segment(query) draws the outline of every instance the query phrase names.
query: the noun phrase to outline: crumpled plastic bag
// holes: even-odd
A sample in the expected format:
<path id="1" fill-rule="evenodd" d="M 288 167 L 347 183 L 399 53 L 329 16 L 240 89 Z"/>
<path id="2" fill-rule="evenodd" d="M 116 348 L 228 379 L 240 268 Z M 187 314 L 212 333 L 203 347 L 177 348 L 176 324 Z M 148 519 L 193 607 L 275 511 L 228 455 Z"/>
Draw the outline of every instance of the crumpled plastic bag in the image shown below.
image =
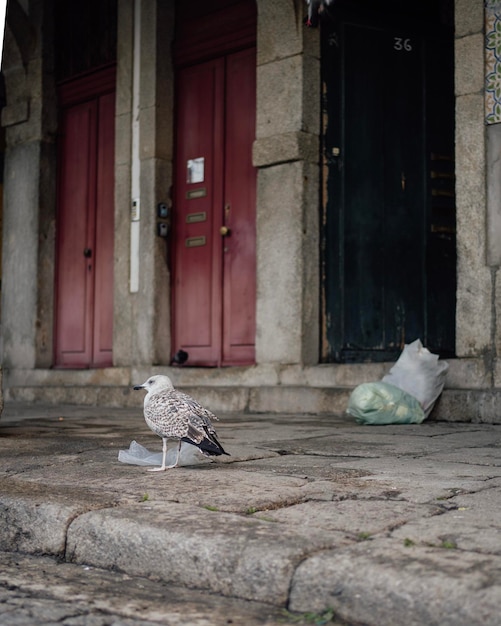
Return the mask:
<path id="1" fill-rule="evenodd" d="M 380 382 L 366 383 L 357 387 L 350 397 L 347 412 L 356 417 L 359 423 L 375 424 L 404 423 L 421 423 L 430 413 L 436 401 L 442 392 L 449 367 L 447 361 L 440 361 L 438 355 L 431 353 L 418 338 L 410 344 L 406 344 L 398 360 Z M 423 418 L 415 411 L 415 400 L 423 412 Z"/>
<path id="2" fill-rule="evenodd" d="M 123 463 L 144 466 L 161 466 L 162 462 L 162 452 L 158 453 L 153 453 L 133 439 L 128 450 L 120 450 L 118 456 L 118 460 Z M 179 461 L 179 466 L 190 465 L 207 462 L 207 458 L 203 456 L 195 446 L 182 442 Z M 175 462 L 177 451 L 177 441 L 176 445 L 167 450 L 166 461 L 166 465 L 170 465 Z"/>
<path id="3" fill-rule="evenodd" d="M 425 417 L 429 415 L 444 386 L 449 364 L 445 361 L 439 361 L 439 356 L 432 353 L 418 339 L 413 342 L 405 345 L 400 357 L 390 370 L 388 374 L 383 377 L 382 381 L 392 384 L 418 399 L 424 411 Z"/>
<path id="4" fill-rule="evenodd" d="M 355 417 L 357 423 L 372 425 L 402 424 L 421 423 L 425 418 L 424 412 L 417 399 L 394 385 L 384 382 L 370 382 L 358 385 L 353 391 L 350 397 L 347 410 L 349 414 Z"/>

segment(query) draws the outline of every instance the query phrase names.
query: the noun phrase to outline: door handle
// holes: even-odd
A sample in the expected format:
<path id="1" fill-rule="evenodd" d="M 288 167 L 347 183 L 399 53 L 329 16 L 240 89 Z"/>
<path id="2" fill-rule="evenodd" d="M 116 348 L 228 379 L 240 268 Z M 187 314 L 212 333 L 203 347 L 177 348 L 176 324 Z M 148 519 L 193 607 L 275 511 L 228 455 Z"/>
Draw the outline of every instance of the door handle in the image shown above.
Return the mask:
<path id="1" fill-rule="evenodd" d="M 230 235 L 231 231 L 227 226 L 221 226 L 219 231 L 221 235 L 221 236 L 225 237 Z"/>
<path id="2" fill-rule="evenodd" d="M 84 257 L 87 258 L 91 258 L 92 254 L 92 250 L 89 248 L 85 248 L 83 252 Z"/>

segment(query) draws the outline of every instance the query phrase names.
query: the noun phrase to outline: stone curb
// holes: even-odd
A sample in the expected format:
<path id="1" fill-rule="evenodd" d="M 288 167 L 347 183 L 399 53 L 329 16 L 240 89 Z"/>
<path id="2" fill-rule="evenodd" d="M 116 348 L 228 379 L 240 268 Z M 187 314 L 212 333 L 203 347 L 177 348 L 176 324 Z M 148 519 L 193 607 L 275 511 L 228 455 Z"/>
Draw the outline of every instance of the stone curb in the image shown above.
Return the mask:
<path id="1" fill-rule="evenodd" d="M 66 557 L 69 561 L 88 564 L 106 569 L 118 569 L 133 575 L 157 578 L 164 581 L 188 587 L 209 590 L 224 595 L 285 606 L 288 600 L 289 589 L 296 566 L 309 555 L 327 547 L 332 548 L 340 541 L 336 533 L 298 532 L 274 523 L 229 513 L 213 512 L 189 505 L 169 504 L 169 507 L 144 507 L 140 505 L 124 508 L 93 511 L 79 516 L 69 526 Z"/>
<path id="2" fill-rule="evenodd" d="M 131 575 L 148 577 L 188 587 L 207 590 L 227 596 L 259 601 L 280 606 L 287 606 L 290 585 L 296 568 L 308 555 L 343 544 L 342 533 L 291 529 L 273 522 L 230 513 L 215 512 L 194 506 L 173 503 L 157 506 L 143 504 L 86 510 L 84 504 L 69 505 L 63 502 L 46 502 L 39 496 L 14 497 L 2 495 L 0 499 L 0 550 L 55 556 L 67 561 L 108 569 L 116 569 Z"/>
<path id="3" fill-rule="evenodd" d="M 67 531 L 70 520 L 77 516 L 81 511 L 79 506 L 43 501 L 36 498 L 26 498 L 3 496 L 0 499 L 0 550 L 5 551 L 16 550 L 20 552 L 31 554 L 43 554 L 59 556 L 63 556 L 65 551 Z"/>
<path id="4" fill-rule="evenodd" d="M 322 612 L 327 607 L 334 609 L 337 616 L 362 624 L 392 626 L 471 626 L 475 625 L 498 626 L 500 622 L 501 576 L 501 556 L 474 554 L 445 549 L 439 552 L 434 548 L 423 546 L 399 546 L 388 540 L 375 540 L 334 551 L 323 552 L 307 559 L 296 570 L 291 587 L 289 609 L 296 611 Z"/>

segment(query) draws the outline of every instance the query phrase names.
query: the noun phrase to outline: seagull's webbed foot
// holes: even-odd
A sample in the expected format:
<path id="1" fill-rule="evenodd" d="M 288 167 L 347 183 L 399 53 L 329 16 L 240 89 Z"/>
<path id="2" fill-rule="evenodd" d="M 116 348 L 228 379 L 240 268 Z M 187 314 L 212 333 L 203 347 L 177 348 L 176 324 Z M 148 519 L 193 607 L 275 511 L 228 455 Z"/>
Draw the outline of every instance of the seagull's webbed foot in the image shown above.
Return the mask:
<path id="1" fill-rule="evenodd" d="M 147 472 L 148 471 L 153 472 L 164 471 L 170 469 L 176 468 L 177 466 L 177 464 L 173 464 L 173 465 L 157 467 L 155 468 L 148 468 Z"/>

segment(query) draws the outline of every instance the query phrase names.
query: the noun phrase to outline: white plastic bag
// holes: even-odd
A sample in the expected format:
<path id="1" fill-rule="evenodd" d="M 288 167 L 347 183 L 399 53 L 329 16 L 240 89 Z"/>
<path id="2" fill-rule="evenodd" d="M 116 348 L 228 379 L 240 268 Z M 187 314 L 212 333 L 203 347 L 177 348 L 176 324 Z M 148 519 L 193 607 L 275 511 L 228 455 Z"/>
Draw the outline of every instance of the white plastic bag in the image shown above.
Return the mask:
<path id="1" fill-rule="evenodd" d="M 133 439 L 128 450 L 119 450 L 118 459 L 122 463 L 144 466 L 160 466 L 162 462 L 162 452 L 156 453 L 151 452 Z M 199 451 L 195 446 L 182 442 L 179 462 L 179 466 L 197 464 L 208 460 Z M 167 450 L 166 461 L 167 465 L 174 464 L 177 452 L 177 442 Z"/>
<path id="2" fill-rule="evenodd" d="M 385 382 L 362 383 L 355 388 L 350 396 L 347 412 L 355 417 L 357 423 L 372 425 L 400 424 L 421 423 L 425 418 L 424 412 L 416 398 L 393 385 Z"/>
<path id="3" fill-rule="evenodd" d="M 387 375 L 383 377 L 382 381 L 393 385 L 405 391 L 417 399 L 424 411 L 425 417 L 429 415 L 444 386 L 446 376 L 449 366 L 447 362 L 439 360 L 439 356 L 431 353 L 418 339 L 413 342 L 405 345 L 399 358 Z"/>

